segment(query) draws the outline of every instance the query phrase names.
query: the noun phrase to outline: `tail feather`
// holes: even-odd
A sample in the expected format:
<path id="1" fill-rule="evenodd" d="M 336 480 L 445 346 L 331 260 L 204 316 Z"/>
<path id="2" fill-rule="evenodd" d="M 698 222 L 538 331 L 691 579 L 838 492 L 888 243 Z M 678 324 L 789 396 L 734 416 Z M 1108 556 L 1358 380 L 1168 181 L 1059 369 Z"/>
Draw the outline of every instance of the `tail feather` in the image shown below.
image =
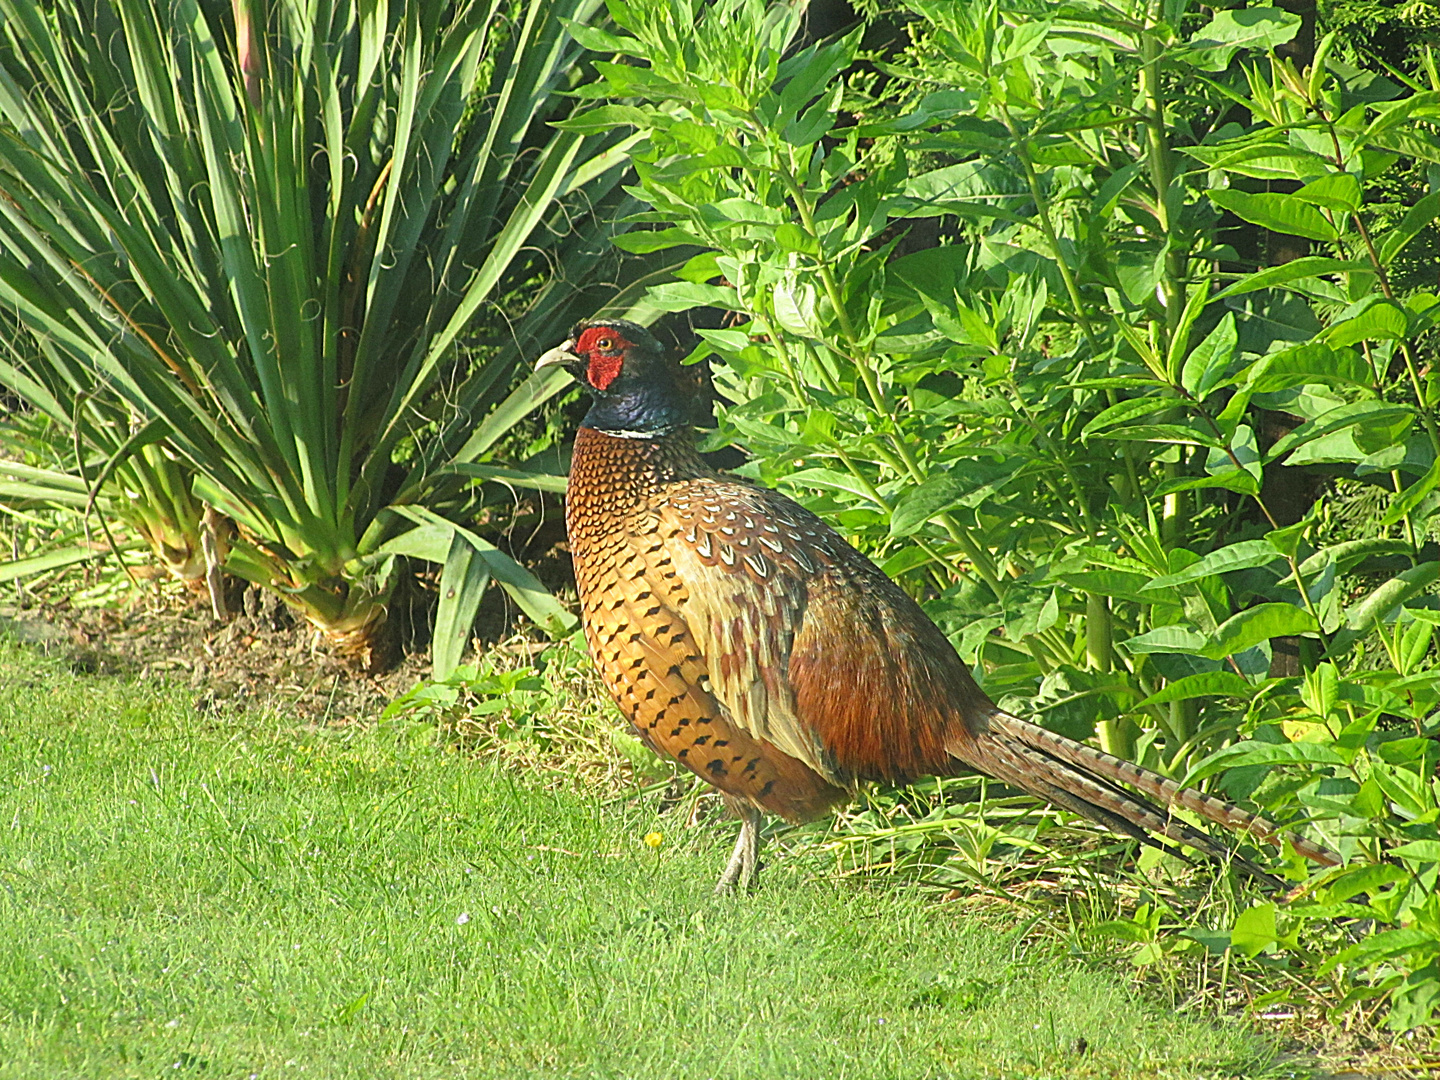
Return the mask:
<path id="1" fill-rule="evenodd" d="M 1340 865 L 1340 857 L 1328 849 L 1280 828 L 1277 824 L 1123 759 L 1069 739 L 997 710 L 987 718 L 987 728 L 947 749 L 956 757 L 1005 781 L 1097 821 L 1121 833 L 1151 842 L 1154 835 L 1162 835 L 1223 861 L 1229 860 L 1250 874 L 1274 881 L 1269 875 L 1161 807 L 1179 806 L 1225 827 L 1280 846 L 1288 840 L 1299 854 L 1323 866 Z"/>

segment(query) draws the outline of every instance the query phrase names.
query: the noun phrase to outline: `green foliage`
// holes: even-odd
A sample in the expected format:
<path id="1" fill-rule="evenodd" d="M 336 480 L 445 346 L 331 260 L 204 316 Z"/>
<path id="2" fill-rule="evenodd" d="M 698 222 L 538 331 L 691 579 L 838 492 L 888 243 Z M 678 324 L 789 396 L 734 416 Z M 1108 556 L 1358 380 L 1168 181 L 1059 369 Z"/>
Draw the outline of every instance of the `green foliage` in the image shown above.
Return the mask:
<path id="1" fill-rule="evenodd" d="M 1104 748 L 1253 801 L 1276 819 L 1302 821 L 1346 856 L 1344 869 L 1312 876 L 1287 863 L 1305 902 L 1242 916 L 1230 939 L 1242 955 L 1284 952 L 1332 989 L 1332 1007 L 1383 997 L 1399 1030 L 1429 1022 L 1440 997 L 1440 929 L 1432 921 L 1437 834 L 1432 748 L 1440 681 L 1435 649 L 1440 387 L 1430 343 L 1440 297 L 1390 277 L 1407 246 L 1433 227 L 1440 201 L 1426 193 L 1401 213 L 1372 213 L 1367 194 L 1402 169 L 1440 165 L 1440 78 L 1381 74 L 1340 61 L 1333 34 L 1304 71 L 1275 55 L 1300 22 L 1277 7 L 1207 13 L 1185 4 L 909 1 L 909 47 L 872 61 L 887 83 L 857 70 L 860 34 L 792 49 L 799 22 L 788 5 L 611 2 L 618 33 L 585 40 L 631 61 L 601 67 L 603 104 L 568 123 L 578 132 L 625 123 L 645 134 L 634 152 L 649 228 L 619 241 L 632 250 L 703 246 L 650 300 L 668 311 L 709 304 L 742 313 L 701 347 L 727 361 L 715 381 L 733 401 L 714 440 L 745 445 L 751 475 L 787 490 L 835 523 L 923 602 L 1003 706 L 1083 737 L 1093 723 Z M 1293 495 L 1338 474 L 1381 493 L 1386 505 L 1373 536 L 1329 535 L 1327 499 Z M 1266 266 L 1261 230 L 1281 232 L 1311 252 Z M 1343 918 L 1375 919 L 1375 932 L 1340 950 L 1329 927 Z"/>
<path id="2" fill-rule="evenodd" d="M 485 658 L 481 663 L 456 667 L 447 678 L 422 682 L 390 703 L 382 714 L 382 721 L 402 717 L 430 723 L 452 722 L 459 717 L 485 716 L 502 711 L 510 715 L 513 727 L 528 726 L 540 711 L 553 702 L 543 692 L 544 684 L 533 669 L 496 670 L 491 660 Z"/>
<path id="3" fill-rule="evenodd" d="M 0 514 L 19 519 L 38 511 L 65 521 L 68 527 L 29 559 L 16 559 L 0 570 L 0 579 L 13 580 L 91 559 L 129 541 L 109 536 L 108 522 L 123 522 L 137 532 L 163 567 L 180 581 L 198 585 L 207 570 L 201 540 L 203 508 L 190 492 L 193 475 L 160 441 L 159 426 L 143 424 L 122 400 L 85 380 L 71 381 L 49 363 L 49 349 L 16 325 L 10 325 L 0 337 L 0 386 L 14 390 L 25 407 L 0 416 Z M 92 510 L 97 511 L 99 528 L 109 542 L 104 548 L 86 542 Z"/>

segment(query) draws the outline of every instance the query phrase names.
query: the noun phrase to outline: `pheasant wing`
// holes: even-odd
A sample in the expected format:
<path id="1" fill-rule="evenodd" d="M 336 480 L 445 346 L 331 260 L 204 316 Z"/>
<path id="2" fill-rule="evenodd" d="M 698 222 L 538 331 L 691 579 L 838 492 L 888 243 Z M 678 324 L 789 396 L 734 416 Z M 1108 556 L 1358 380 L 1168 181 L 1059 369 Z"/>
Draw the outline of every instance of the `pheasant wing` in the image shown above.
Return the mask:
<path id="1" fill-rule="evenodd" d="M 917 776 L 954 771 L 946 746 L 964 731 L 967 708 L 981 725 L 990 706 L 945 638 L 907 595 L 817 517 L 778 493 L 724 478 L 691 481 L 660 505 L 660 532 L 668 537 L 666 548 L 688 590 L 683 612 L 707 664 L 712 691 L 737 725 L 802 761 L 836 785 L 874 779 L 904 782 Z"/>

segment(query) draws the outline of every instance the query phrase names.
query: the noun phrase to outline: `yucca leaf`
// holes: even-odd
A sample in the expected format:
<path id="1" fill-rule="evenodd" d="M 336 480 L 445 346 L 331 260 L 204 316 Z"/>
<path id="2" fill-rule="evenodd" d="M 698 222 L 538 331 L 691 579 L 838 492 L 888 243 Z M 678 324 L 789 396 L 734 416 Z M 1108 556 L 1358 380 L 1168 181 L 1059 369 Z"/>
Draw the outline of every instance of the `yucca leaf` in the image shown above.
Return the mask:
<path id="1" fill-rule="evenodd" d="M 357 553 L 381 554 L 404 522 L 395 493 L 426 499 L 429 514 L 460 504 L 465 486 L 505 477 L 504 465 L 485 461 L 519 420 L 560 391 L 564 380 L 515 380 L 520 366 L 647 264 L 617 269 L 607 223 L 636 209 L 621 182 L 633 136 L 619 131 L 586 136 L 550 126 L 582 51 L 561 20 L 590 21 L 599 0 L 416 0 L 412 3 L 243 4 L 251 28 L 238 35 L 228 6 L 196 0 L 55 0 L 42 11 L 19 0 L 0 0 L 9 39 L 0 66 L 0 300 L 26 326 L 35 345 L 0 362 L 0 381 L 67 429 L 86 460 L 112 463 L 86 476 L 177 512 L 201 499 L 243 525 L 234 568 L 253 581 L 282 583 L 289 602 L 366 626 L 365 604 L 384 606 L 383 581 Z M 560 626 L 560 608 L 518 567 L 475 537 L 488 571 L 534 616 Z M 456 350 L 479 315 L 506 329 L 457 362 Z M 166 447 L 132 451 L 163 428 Z M 462 462 L 495 469 L 488 476 L 451 467 Z M 493 310 L 525 298 L 500 321 Z"/>
<path id="2" fill-rule="evenodd" d="M 396 513 L 418 524 L 451 531 L 453 537 L 460 539 L 472 547 L 485 564 L 491 576 L 510 595 L 525 614 L 549 632 L 558 634 L 574 628 L 578 620 L 574 614 L 559 604 L 531 573 L 480 536 L 419 507 L 394 507 Z"/>
<path id="3" fill-rule="evenodd" d="M 490 580 L 489 566 L 483 556 L 463 537 L 454 534 L 439 580 L 439 596 L 432 649 L 433 677 L 438 680 L 446 679 L 460 662 L 485 589 Z"/>
<path id="4" fill-rule="evenodd" d="M 50 551 L 43 554 L 0 563 L 0 583 L 5 583 L 104 557 L 113 553 L 111 547 L 73 546 Z M 136 541 L 117 546 L 117 551 L 124 552 L 143 549 L 144 543 Z"/>

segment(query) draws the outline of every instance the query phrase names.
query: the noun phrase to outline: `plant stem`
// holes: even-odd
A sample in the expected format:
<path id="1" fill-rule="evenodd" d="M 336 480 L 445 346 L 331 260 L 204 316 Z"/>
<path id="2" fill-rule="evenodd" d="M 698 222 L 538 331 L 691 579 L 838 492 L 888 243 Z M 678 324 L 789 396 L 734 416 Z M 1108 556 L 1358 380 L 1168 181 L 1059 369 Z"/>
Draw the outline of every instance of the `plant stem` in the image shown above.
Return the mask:
<path id="1" fill-rule="evenodd" d="M 1161 3 L 1157 0 L 1146 16 L 1146 26 L 1140 35 L 1141 66 L 1139 78 L 1146 132 L 1146 164 L 1156 199 L 1156 215 L 1160 230 L 1160 240 L 1165 246 L 1165 273 L 1160 281 L 1165 303 L 1164 343 L 1167 349 L 1179 326 L 1185 303 L 1186 259 L 1171 244 L 1173 228 L 1167 196 L 1173 180 L 1173 169 L 1166 130 L 1165 105 L 1160 92 L 1160 67 L 1163 49 L 1153 29 L 1160 20 Z"/>
<path id="2" fill-rule="evenodd" d="M 1048 245 L 1061 275 L 1078 324 L 1093 356 L 1098 354 L 1101 348 L 1088 318 L 1077 282 L 1060 246 L 1058 235 L 1051 219 L 1051 206 L 1040 185 L 1025 137 L 1021 135 L 1006 106 L 1002 103 L 999 110 L 1002 120 L 1011 136 L 1015 153 L 1021 164 L 1032 199 L 1035 204 L 1038 226 Z"/>

